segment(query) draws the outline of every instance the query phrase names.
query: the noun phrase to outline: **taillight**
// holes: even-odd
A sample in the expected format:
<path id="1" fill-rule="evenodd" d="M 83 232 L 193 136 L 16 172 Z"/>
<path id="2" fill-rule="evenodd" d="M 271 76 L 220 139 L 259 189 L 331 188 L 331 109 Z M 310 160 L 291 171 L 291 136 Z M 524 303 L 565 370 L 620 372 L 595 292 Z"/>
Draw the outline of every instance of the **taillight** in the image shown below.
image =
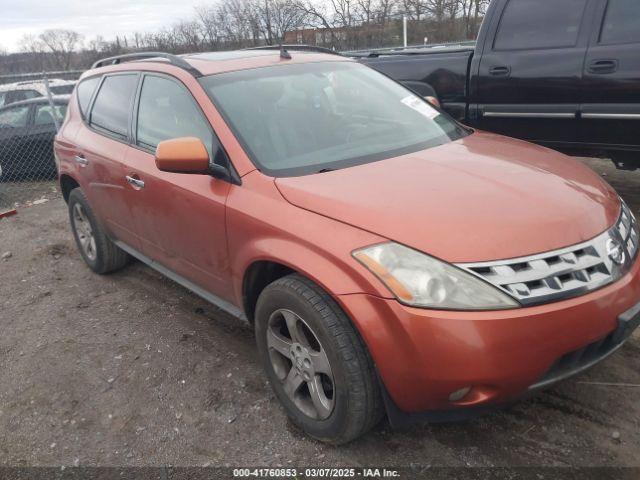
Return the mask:
<path id="1" fill-rule="evenodd" d="M 431 104 L 438 108 L 442 107 L 439 101 L 436 97 L 432 96 L 425 96 L 424 98 Z"/>

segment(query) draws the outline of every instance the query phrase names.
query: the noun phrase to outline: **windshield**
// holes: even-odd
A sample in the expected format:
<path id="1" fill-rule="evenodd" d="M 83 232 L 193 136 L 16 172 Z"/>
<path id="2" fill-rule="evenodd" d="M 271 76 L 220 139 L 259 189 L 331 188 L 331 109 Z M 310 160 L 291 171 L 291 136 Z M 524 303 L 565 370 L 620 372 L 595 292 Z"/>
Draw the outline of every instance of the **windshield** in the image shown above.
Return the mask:
<path id="1" fill-rule="evenodd" d="M 404 87 L 366 66 L 349 62 L 322 62 L 269 67 L 206 76 L 201 82 L 252 160 L 261 171 L 274 176 L 289 176 L 302 175 L 376 161 L 421 150 L 455 140 L 468 133 L 464 129 Z"/>

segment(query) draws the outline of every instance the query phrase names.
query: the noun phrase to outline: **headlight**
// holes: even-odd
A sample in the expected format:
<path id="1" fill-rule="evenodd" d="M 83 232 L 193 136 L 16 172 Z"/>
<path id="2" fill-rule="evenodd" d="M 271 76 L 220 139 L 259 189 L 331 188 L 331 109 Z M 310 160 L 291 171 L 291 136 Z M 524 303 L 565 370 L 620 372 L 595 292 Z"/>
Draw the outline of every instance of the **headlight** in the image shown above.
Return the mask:
<path id="1" fill-rule="evenodd" d="M 381 280 L 401 302 L 412 306 L 439 309 L 462 310 L 488 310 L 517 308 L 521 305 L 506 294 L 482 280 L 453 266 L 405 246 L 390 242 L 367 247 L 353 252 L 353 256 Z"/>

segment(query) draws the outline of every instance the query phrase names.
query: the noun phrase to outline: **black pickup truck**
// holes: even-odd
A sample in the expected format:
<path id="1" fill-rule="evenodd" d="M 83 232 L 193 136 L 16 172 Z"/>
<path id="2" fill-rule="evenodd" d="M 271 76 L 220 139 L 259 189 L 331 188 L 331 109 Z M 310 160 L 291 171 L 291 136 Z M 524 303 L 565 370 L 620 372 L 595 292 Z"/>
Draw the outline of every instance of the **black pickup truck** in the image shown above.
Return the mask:
<path id="1" fill-rule="evenodd" d="M 632 169 L 640 168 L 640 0 L 493 0 L 488 9 L 476 42 L 471 44 L 441 45 L 350 53 L 361 61 L 410 87 L 424 96 L 435 94 L 444 109 L 455 118 L 473 127 L 535 142 L 570 153 L 609 156 L 619 168 Z"/>

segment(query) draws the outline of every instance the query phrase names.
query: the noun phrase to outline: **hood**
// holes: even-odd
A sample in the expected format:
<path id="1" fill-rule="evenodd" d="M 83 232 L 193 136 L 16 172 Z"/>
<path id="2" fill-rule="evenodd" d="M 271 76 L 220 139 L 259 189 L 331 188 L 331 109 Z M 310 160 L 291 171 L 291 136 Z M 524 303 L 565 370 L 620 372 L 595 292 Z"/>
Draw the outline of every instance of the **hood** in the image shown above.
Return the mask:
<path id="1" fill-rule="evenodd" d="M 616 192 L 593 171 L 572 158 L 548 149 L 510 138 L 479 132 L 445 145 L 390 159 L 329 172 L 298 177 L 277 178 L 276 184 L 285 199 L 296 206 L 374 233 L 450 262 L 478 262 L 514 258 L 557 249 L 589 240 L 611 227 L 619 215 L 620 203 Z"/>

